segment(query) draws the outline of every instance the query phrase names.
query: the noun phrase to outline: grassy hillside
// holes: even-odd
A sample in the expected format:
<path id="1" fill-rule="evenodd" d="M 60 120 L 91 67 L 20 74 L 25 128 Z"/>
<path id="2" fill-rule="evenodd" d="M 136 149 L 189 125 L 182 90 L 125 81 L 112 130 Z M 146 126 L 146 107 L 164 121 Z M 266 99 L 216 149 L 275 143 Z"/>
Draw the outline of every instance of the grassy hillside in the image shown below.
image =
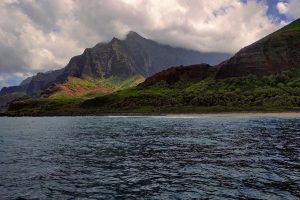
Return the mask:
<path id="1" fill-rule="evenodd" d="M 10 112 L 12 114 L 16 113 L 33 114 L 90 114 L 120 112 L 148 112 L 189 113 L 235 111 L 272 111 L 295 110 L 300 110 L 300 70 L 293 70 L 280 73 L 280 74 L 261 77 L 251 76 L 240 78 L 230 78 L 221 80 L 209 78 L 199 82 L 194 82 L 183 80 L 171 86 L 162 82 L 150 87 L 137 87 L 114 92 L 114 93 L 87 100 L 83 102 L 79 101 L 75 104 L 69 102 L 53 101 L 42 99 L 37 99 L 12 105 Z"/>
<path id="2" fill-rule="evenodd" d="M 280 30 L 280 32 L 285 32 L 296 31 L 300 31 L 300 19 L 296 20 L 283 28 L 283 29 Z"/>
<path id="3" fill-rule="evenodd" d="M 300 109 L 300 70 L 293 70 L 280 73 L 280 74 L 261 77 L 251 76 L 240 78 L 231 78 L 220 80 L 210 78 L 193 84 L 183 84 L 180 82 L 172 86 L 168 86 L 161 83 L 158 85 L 145 88 L 136 88 L 117 92 L 113 94 L 86 101 L 83 106 L 87 108 L 91 107 L 96 108 L 100 108 L 100 110 L 106 110 L 117 111 L 120 107 L 124 111 L 128 110 L 146 112 L 197 112 L 220 111 L 234 111 L 265 110 L 273 111 L 282 110 L 296 110 Z"/>
<path id="4" fill-rule="evenodd" d="M 90 98 L 107 94 L 109 94 L 115 91 L 129 88 L 137 85 L 145 80 L 143 76 L 133 76 L 126 79 L 123 79 L 119 77 L 111 77 L 107 79 L 90 79 L 92 78 L 82 79 L 74 77 L 69 77 L 67 82 L 60 84 L 56 84 L 52 86 L 43 93 L 48 95 L 43 96 L 46 96 L 52 99 L 69 98 Z"/>
<path id="5" fill-rule="evenodd" d="M 48 98 L 30 98 L 25 100 L 21 100 L 13 104 L 11 107 L 13 113 L 27 114 L 50 113 L 75 113 L 82 112 L 80 106 L 84 101 L 92 98 L 101 96 L 109 94 L 120 90 L 127 89 L 133 87 L 137 85 L 145 80 L 145 78 L 141 76 L 133 76 L 126 79 L 118 77 L 111 77 L 107 79 L 81 79 L 73 77 L 69 77 L 67 82 L 63 84 L 55 84 L 44 93 L 44 97 L 46 93 Z"/>

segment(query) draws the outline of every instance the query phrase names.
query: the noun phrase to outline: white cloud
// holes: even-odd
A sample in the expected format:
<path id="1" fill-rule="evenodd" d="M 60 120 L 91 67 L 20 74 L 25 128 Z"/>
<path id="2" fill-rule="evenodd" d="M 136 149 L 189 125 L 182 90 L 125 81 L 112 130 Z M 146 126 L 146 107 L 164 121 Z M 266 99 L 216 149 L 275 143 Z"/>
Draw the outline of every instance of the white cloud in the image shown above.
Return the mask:
<path id="1" fill-rule="evenodd" d="M 185 47 L 207 52 L 216 51 L 233 53 L 242 47 L 251 43 L 282 26 L 281 23 L 276 24 L 266 15 L 267 11 L 267 6 L 254 0 L 250 0 L 247 4 L 241 2 L 237 0 L 216 0 L 212 1 L 196 0 L 166 0 L 162 1 L 152 0 L 135 0 L 103 1 L 91 0 L 87 3 L 77 0 L 75 9 L 76 13 L 86 13 L 81 15 L 76 15 L 76 21 L 83 27 L 85 31 L 89 30 L 95 41 L 91 40 L 87 43 L 99 41 L 103 40 L 107 40 L 114 35 L 118 37 L 124 36 L 127 31 L 132 30 L 139 32 L 152 39 L 175 46 Z"/>
<path id="2" fill-rule="evenodd" d="M 133 30 L 147 37 L 166 44 L 194 49 L 206 52 L 226 52 L 233 53 L 242 47 L 251 43 L 282 26 L 282 23 L 273 22 L 267 15 L 267 6 L 261 1 L 249 0 L 247 4 L 242 3 L 238 0 L 216 0 L 212 1 L 202 0 L 93 0 L 86 1 L 75 0 L 1 0 L 0 5 L 0 54 L 2 43 L 6 52 L 13 52 L 13 58 L 8 62 L 0 62 L 0 71 L 6 71 L 10 73 L 21 73 L 25 74 L 40 71 L 45 71 L 63 67 L 71 57 L 82 52 L 84 48 L 93 46 L 99 42 L 105 42 L 114 37 L 124 37 L 127 31 Z M 300 1 L 291 0 L 289 4 L 277 5 L 281 12 L 295 13 L 290 6 L 295 4 Z M 284 11 L 283 5 L 287 7 Z"/>
<path id="3" fill-rule="evenodd" d="M 62 27 L 57 26 L 57 24 L 61 18 L 69 17 L 60 11 L 65 4 L 54 3 L 57 2 L 62 2 L 58 0 L 48 1 L 41 1 L 30 0 L 26 1 L 19 1 L 0 4 L 0 42 L 11 48 L 16 52 L 14 55 L 18 56 L 18 59 L 12 59 L 9 67 L 1 62 L 0 63 L 0 69 L 11 68 L 8 70 L 18 72 L 22 69 L 25 71 L 43 71 L 55 68 L 61 67 L 66 64 L 69 58 L 73 55 L 79 53 L 82 49 L 82 47 L 78 47 L 76 40 L 72 39 L 70 33 L 65 33 Z M 43 2 L 49 2 L 57 6 L 44 5 Z M 48 15 L 45 9 L 47 9 L 54 13 Z M 20 66 L 20 62 L 16 63 L 19 59 L 23 61 L 22 66 Z M 52 19 L 51 16 L 59 18 Z M 57 31 L 56 29 L 61 29 L 61 31 Z M 28 12 L 24 11 L 28 8 Z M 58 9 L 60 5 L 61 9 Z"/>
<path id="4" fill-rule="evenodd" d="M 284 14 L 286 14 L 288 12 L 289 8 L 288 7 L 288 3 L 284 2 L 278 2 L 276 8 L 277 6 L 277 8 L 279 12 L 279 13 Z"/>
<path id="5" fill-rule="evenodd" d="M 287 2 L 279 2 L 277 3 L 277 7 L 278 11 L 282 14 L 284 14 L 295 19 L 300 18 L 300 1 L 298 0 L 290 0 Z"/>

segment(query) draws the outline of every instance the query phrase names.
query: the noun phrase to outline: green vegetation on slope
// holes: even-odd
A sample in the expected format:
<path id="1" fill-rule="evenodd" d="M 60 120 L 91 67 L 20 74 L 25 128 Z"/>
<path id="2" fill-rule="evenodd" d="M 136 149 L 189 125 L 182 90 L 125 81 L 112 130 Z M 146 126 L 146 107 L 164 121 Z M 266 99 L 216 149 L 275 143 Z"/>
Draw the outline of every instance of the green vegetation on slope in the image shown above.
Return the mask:
<path id="1" fill-rule="evenodd" d="M 280 74 L 261 77 L 251 76 L 240 78 L 231 78 L 220 80 L 210 78 L 190 85 L 185 87 L 178 87 L 178 84 L 173 86 L 164 86 L 162 84 L 146 88 L 136 88 L 120 91 L 113 94 L 89 100 L 83 104 L 87 107 L 100 108 L 104 110 L 129 110 L 137 111 L 145 108 L 156 112 L 173 111 L 171 112 L 210 111 L 251 110 L 292 110 L 300 108 L 300 71 L 292 70 Z"/>
<path id="2" fill-rule="evenodd" d="M 275 46 L 273 46 L 271 50 L 276 50 L 277 45 L 282 45 L 287 42 L 291 42 L 295 48 L 300 47 L 294 42 L 299 42 L 299 35 L 298 37 L 300 30 L 300 19 L 298 19 L 280 29 L 268 35 L 254 43 L 255 44 L 260 43 L 264 44 L 268 44 L 270 39 L 275 39 L 275 44 L 278 44 Z M 276 59 L 276 55 L 275 57 L 268 56 L 272 58 L 272 59 Z"/>
<path id="3" fill-rule="evenodd" d="M 107 79 L 101 78 L 103 79 L 94 79 L 90 78 L 82 79 L 73 77 L 69 77 L 67 82 L 60 84 L 56 84 L 53 92 L 50 91 L 50 98 L 60 99 L 61 98 L 74 98 L 78 99 L 79 98 L 86 99 L 112 93 L 112 92 L 133 87 L 144 81 L 144 77 L 140 76 L 133 76 L 126 79 L 118 77 L 111 77 Z"/>
<path id="4" fill-rule="evenodd" d="M 296 20 L 283 28 L 278 31 L 282 32 L 296 31 L 300 31 L 300 19 Z"/>
<path id="5" fill-rule="evenodd" d="M 141 76 L 133 76 L 126 79 L 118 77 L 111 77 L 107 79 L 81 79 L 73 77 L 69 77 L 67 82 L 63 84 L 56 84 L 55 89 L 48 98 L 30 98 L 25 100 L 21 100 L 15 103 L 11 106 L 14 111 L 20 115 L 24 114 L 28 114 L 32 115 L 40 113 L 57 114 L 65 114 L 78 113 L 83 112 L 79 105 L 86 100 L 97 97 L 112 93 L 112 92 L 130 88 L 135 86 L 144 81 L 146 79 Z"/>
<path id="6" fill-rule="evenodd" d="M 144 88 L 138 87 L 122 90 L 109 95 L 102 96 L 88 100 L 83 103 L 79 102 L 77 105 L 65 103 L 59 106 L 57 103 L 51 102 L 49 107 L 49 99 L 46 104 L 39 99 L 32 100 L 12 105 L 10 112 L 12 114 L 20 113 L 29 114 L 54 114 L 91 114 L 121 112 L 157 112 L 178 113 L 187 112 L 185 113 L 208 112 L 237 111 L 271 111 L 294 110 L 300 110 L 300 70 L 294 70 L 290 71 L 286 71 L 276 75 L 271 75 L 262 77 L 258 77 L 251 75 L 247 77 L 222 79 L 214 79 L 210 78 L 196 83 L 187 82 L 183 80 L 174 85 L 170 86 L 161 82 L 154 86 Z"/>

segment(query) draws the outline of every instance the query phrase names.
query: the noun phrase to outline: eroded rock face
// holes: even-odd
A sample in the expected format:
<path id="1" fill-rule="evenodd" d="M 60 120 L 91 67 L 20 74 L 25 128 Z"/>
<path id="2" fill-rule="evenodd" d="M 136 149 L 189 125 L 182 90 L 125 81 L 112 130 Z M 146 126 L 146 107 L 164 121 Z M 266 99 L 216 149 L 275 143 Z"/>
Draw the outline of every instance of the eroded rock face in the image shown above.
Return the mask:
<path id="1" fill-rule="evenodd" d="M 21 84 L 17 86 L 5 87 L 0 91 L 0 96 L 6 95 L 14 93 L 20 93 L 31 94 L 40 92 L 42 90 L 52 82 L 56 80 L 56 79 L 62 72 L 62 70 L 54 70 L 56 71 L 51 71 L 44 73 L 39 73 L 34 76 L 28 78 L 24 80 Z"/>
<path id="2" fill-rule="evenodd" d="M 217 75 L 216 73 L 216 78 L 221 78 L 236 77 L 245 76 L 251 74 L 260 76 L 264 75 L 277 73 L 286 70 L 294 68 L 300 68 L 300 20 L 296 20 L 296 21 L 287 26 L 280 30 L 268 36 L 249 46 L 242 49 L 230 59 L 218 65 L 219 69 Z"/>
<path id="3" fill-rule="evenodd" d="M 51 83 L 55 81 L 57 78 L 62 72 L 62 70 L 57 70 L 53 71 L 45 73 L 38 73 L 37 75 L 33 76 L 29 84 L 28 85 L 26 92 L 28 94 L 32 94 L 41 92 L 44 89 Z"/>
<path id="4" fill-rule="evenodd" d="M 86 49 L 83 54 L 72 58 L 64 70 L 63 74 L 59 77 L 60 82 L 66 80 L 68 76 L 72 76 L 80 78 L 82 77 L 105 78 L 112 76 L 127 77 L 135 75 L 141 75 L 145 77 L 148 77 L 162 70 L 169 68 L 170 66 L 187 65 L 205 62 L 215 63 L 219 62 L 223 59 L 228 58 L 229 54 L 215 53 L 202 53 L 195 51 L 172 47 L 167 45 L 163 45 L 151 40 L 144 38 L 136 33 L 131 31 L 127 36 L 125 40 L 121 40 L 114 38 L 108 43 L 101 43 L 96 45 L 95 47 Z"/>
<path id="5" fill-rule="evenodd" d="M 18 93 L 16 92 L 21 93 L 26 93 L 27 87 L 28 89 L 28 84 L 24 85 L 17 86 L 7 87 L 3 87 L 0 92 L 0 96 L 7 95 L 13 93 Z"/>
<path id="6" fill-rule="evenodd" d="M 23 81 L 20 86 L 16 86 L 5 88 L 0 92 L 1 95 L 17 92 L 23 92 L 30 94 L 40 93 L 53 83 L 64 83 L 71 76 L 79 78 L 107 78 L 112 76 L 125 77 L 129 77 L 135 75 L 140 75 L 147 77 L 171 66 L 192 64 L 194 63 L 209 62 L 213 64 L 221 61 L 229 57 L 229 54 L 215 53 L 203 53 L 179 48 L 175 48 L 167 45 L 163 45 L 151 40 L 145 38 L 134 32 L 129 32 L 126 38 L 122 40 L 114 38 L 108 43 L 100 43 L 92 48 L 88 48 L 80 55 L 73 57 L 65 68 L 58 70 L 45 73 L 40 73 Z"/>
<path id="7" fill-rule="evenodd" d="M 179 81 L 183 79 L 189 79 L 187 80 L 197 81 L 202 80 L 206 78 L 214 76 L 216 72 L 216 68 L 214 68 L 207 64 L 199 64 L 197 65 L 173 67 L 172 67 L 166 70 L 160 72 L 146 79 L 143 83 L 139 84 L 140 87 L 145 87 L 157 84 L 158 83 L 165 83 L 169 85 L 172 85 Z"/>

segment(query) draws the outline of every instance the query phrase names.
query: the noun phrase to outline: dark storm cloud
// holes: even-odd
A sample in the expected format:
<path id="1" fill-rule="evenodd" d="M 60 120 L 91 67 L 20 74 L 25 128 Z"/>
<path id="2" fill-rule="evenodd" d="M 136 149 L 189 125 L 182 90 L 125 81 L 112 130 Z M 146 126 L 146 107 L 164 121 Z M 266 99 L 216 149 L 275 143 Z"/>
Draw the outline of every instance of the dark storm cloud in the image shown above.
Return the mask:
<path id="1" fill-rule="evenodd" d="M 20 58 L 20 52 L 17 51 L 16 48 L 11 47 L 4 44 L 0 42 L 0 73 L 13 73 L 22 71 L 26 71 L 29 69 L 25 67 L 26 65 L 22 58 L 21 56 Z"/>

